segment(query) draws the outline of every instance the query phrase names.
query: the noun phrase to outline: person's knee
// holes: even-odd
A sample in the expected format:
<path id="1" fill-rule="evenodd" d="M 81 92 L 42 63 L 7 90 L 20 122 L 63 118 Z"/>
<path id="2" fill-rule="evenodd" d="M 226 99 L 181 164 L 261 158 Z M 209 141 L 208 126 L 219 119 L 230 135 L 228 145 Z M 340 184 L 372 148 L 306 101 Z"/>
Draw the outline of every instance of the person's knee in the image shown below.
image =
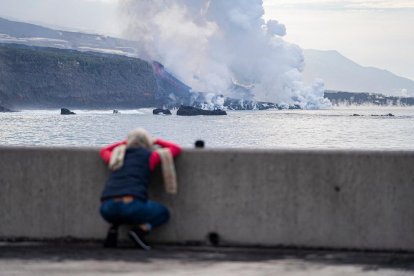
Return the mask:
<path id="1" fill-rule="evenodd" d="M 147 221 L 153 226 L 151 227 L 156 227 L 160 226 L 164 224 L 168 221 L 170 217 L 170 213 L 168 209 L 163 205 L 159 203 L 155 202 L 150 202 L 151 208 L 151 218 Z"/>

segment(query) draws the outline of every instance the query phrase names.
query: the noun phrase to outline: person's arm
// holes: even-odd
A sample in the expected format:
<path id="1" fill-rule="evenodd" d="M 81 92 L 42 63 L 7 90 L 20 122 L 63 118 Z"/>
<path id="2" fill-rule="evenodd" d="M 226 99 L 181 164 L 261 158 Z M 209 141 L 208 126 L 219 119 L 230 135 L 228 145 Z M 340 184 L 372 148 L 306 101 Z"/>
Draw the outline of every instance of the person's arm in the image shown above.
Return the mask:
<path id="1" fill-rule="evenodd" d="M 105 147 L 100 150 L 100 155 L 103 160 L 106 164 L 109 163 L 110 159 L 113 149 L 120 145 L 125 144 L 128 142 L 125 140 L 123 141 L 122 141 L 109 145 Z"/>
<path id="2" fill-rule="evenodd" d="M 173 158 L 177 156 L 181 153 L 181 147 L 178 145 L 168 141 L 160 139 L 157 139 L 154 144 L 156 144 L 162 147 L 163 148 L 168 148 L 171 152 Z M 158 153 L 159 152 L 153 151 L 150 157 L 149 162 L 149 166 L 151 171 L 153 171 L 160 162 L 160 157 Z"/>

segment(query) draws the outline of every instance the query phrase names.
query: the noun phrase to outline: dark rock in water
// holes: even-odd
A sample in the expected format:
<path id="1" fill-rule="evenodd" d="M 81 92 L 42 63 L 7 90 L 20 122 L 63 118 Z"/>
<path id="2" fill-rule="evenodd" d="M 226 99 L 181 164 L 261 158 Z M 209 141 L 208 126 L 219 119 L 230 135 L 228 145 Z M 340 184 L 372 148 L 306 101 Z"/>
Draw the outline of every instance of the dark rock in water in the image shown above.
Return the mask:
<path id="1" fill-rule="evenodd" d="M 4 107 L 0 106 L 0 112 L 13 112 L 13 111 Z"/>
<path id="2" fill-rule="evenodd" d="M 61 108 L 61 115 L 74 115 L 77 114 L 73 112 L 68 109 L 64 108 Z"/>
<path id="3" fill-rule="evenodd" d="M 154 115 L 159 115 L 161 114 L 166 115 L 172 115 L 171 111 L 167 109 L 156 108 L 158 109 L 154 109 L 153 112 Z"/>
<path id="4" fill-rule="evenodd" d="M 381 115 L 372 115 L 370 116 L 377 117 L 394 117 L 396 116 L 391 113 L 387 113 L 389 114 Z"/>
<path id="5" fill-rule="evenodd" d="M 361 116 L 363 115 L 357 114 L 353 114 L 352 116 L 356 117 Z"/>
<path id="6" fill-rule="evenodd" d="M 227 113 L 223 110 L 211 110 L 213 111 L 208 110 L 204 110 L 202 109 L 189 106 L 182 106 L 178 109 L 177 114 L 179 116 L 188 116 L 207 115 L 213 115 L 211 116 L 220 115 L 227 115 Z"/>
<path id="7" fill-rule="evenodd" d="M 113 110 L 113 114 L 119 114 L 119 111 L 117 110 Z"/>

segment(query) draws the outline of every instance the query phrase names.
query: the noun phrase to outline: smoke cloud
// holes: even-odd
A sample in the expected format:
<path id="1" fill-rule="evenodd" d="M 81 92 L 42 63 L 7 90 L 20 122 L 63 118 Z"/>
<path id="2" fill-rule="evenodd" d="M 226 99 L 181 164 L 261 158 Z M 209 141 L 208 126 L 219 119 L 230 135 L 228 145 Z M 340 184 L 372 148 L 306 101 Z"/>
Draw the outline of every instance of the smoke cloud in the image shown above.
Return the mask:
<path id="1" fill-rule="evenodd" d="M 120 4 L 121 13 L 127 24 L 125 32 L 126 37 L 140 42 L 139 51 L 141 57 L 159 61 L 175 75 L 195 90 L 241 98 L 245 96 L 238 95 L 233 88 L 235 83 L 250 88 L 252 100 L 292 104 L 298 104 L 305 108 L 317 108 L 329 106 L 329 101 L 323 99 L 323 82 L 317 81 L 310 87 L 304 87 L 301 73 L 304 66 L 304 58 L 300 47 L 282 40 L 287 31 L 284 25 L 275 20 L 264 21 L 263 0 L 122 0 Z"/>

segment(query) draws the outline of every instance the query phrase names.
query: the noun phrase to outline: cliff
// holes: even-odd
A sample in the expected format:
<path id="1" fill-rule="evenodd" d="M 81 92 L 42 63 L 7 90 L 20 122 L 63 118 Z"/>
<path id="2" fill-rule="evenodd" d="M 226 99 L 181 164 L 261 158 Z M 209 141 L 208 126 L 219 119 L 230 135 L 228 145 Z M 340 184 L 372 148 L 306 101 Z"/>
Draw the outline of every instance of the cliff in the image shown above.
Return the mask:
<path id="1" fill-rule="evenodd" d="M 173 96 L 177 89 L 173 84 L 162 80 L 163 76 L 154 72 L 154 65 L 141 59 L 117 55 L 39 47 L 11 44 L 0 44 L 0 105 L 11 109 L 32 108 L 59 108 L 63 106 L 70 108 L 134 108 L 159 106 L 173 102 L 170 97 L 166 97 L 165 91 L 169 91 Z M 180 87 L 178 97 L 181 103 L 185 103 L 189 95 L 189 91 Z M 176 101 L 176 97 L 172 97 Z"/>

